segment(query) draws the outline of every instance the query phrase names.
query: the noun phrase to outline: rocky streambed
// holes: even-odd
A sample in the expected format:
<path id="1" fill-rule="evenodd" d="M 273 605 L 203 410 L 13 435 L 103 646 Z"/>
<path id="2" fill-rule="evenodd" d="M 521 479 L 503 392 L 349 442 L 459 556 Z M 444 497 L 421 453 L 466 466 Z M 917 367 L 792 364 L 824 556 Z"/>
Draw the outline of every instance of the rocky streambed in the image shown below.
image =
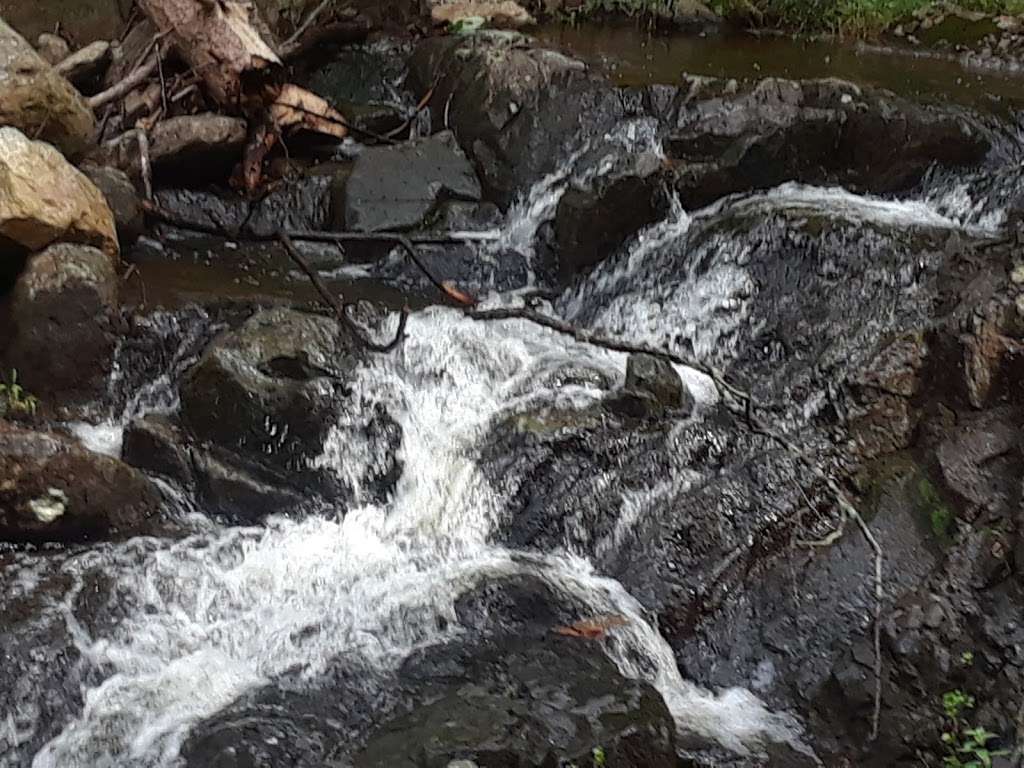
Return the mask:
<path id="1" fill-rule="evenodd" d="M 1012 106 L 913 98 L 847 80 L 719 77 L 683 73 L 651 83 L 612 83 L 600 68 L 515 33 L 485 31 L 469 36 L 371 41 L 306 74 L 309 85 L 378 136 L 402 128 L 403 141 L 302 148 L 261 200 L 245 201 L 200 174 L 229 163 L 236 139 L 175 148 L 170 131 L 154 175 L 158 208 L 197 229 L 140 222 L 134 167 L 73 166 L 53 148 L 14 128 L 0 128 L 0 213 L 4 370 L 17 368 L 22 395 L 5 395 L 0 431 L 0 766 L 501 766 L 939 766 L 981 726 L 998 765 L 1017 765 L 1024 691 L 1021 472 L 1024 259 L 1019 244 L 1022 147 Z M 320 306 L 272 235 L 280 230 L 463 234 L 459 241 L 415 246 L 432 275 L 482 299 L 477 313 L 539 314 L 571 325 L 574 335 L 518 317 L 486 320 L 451 304 L 399 250 L 377 243 L 296 246 L 355 307 L 352 321 L 368 339 L 393 338 L 403 303 L 411 307 L 403 343 L 390 353 L 373 352 Z"/>

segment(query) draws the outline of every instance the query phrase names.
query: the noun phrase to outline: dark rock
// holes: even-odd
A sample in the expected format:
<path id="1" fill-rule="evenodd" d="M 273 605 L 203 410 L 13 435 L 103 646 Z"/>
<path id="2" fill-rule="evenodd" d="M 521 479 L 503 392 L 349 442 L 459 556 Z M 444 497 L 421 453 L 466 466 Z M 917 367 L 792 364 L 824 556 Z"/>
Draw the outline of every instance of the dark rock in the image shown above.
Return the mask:
<path id="1" fill-rule="evenodd" d="M 161 209 L 185 220 L 231 233 L 242 228 L 257 235 L 273 235 L 282 229 L 313 230 L 326 229 L 330 222 L 332 176 L 314 173 L 276 185 L 267 195 L 252 201 L 228 190 L 177 188 L 159 190 L 155 196 Z"/>
<path id="2" fill-rule="evenodd" d="M 81 90 L 90 84 L 99 80 L 105 72 L 111 61 L 111 44 L 106 41 L 96 41 L 68 56 L 55 66 L 56 71 Z"/>
<path id="3" fill-rule="evenodd" d="M 53 144 L 70 157 L 79 157 L 95 140 L 96 125 L 92 111 L 75 89 L 16 32 L 0 19 L 0 125 L 13 126 L 36 139 Z"/>
<path id="4" fill-rule="evenodd" d="M 664 407 L 688 412 L 692 410 L 694 403 L 693 396 L 684 385 L 678 373 L 672 364 L 662 358 L 644 354 L 632 354 L 627 361 L 625 388 L 647 392 L 654 396 Z"/>
<path id="5" fill-rule="evenodd" d="M 615 666 L 592 644 L 551 636 L 540 639 L 503 640 L 492 653 L 483 653 L 466 668 L 464 680 L 435 688 L 431 702 L 422 704 L 407 715 L 393 719 L 376 732 L 354 762 L 360 768 L 399 767 L 446 768 L 451 761 L 470 759 L 482 766 L 521 766 L 533 768 L 562 764 L 593 765 L 595 748 L 601 747 L 608 765 L 675 767 L 674 723 L 660 695 L 648 684 L 622 678 Z"/>
<path id="6" fill-rule="evenodd" d="M 409 229 L 421 223 L 439 202 L 448 199 L 475 201 L 480 200 L 481 190 L 472 166 L 448 132 L 424 140 L 393 146 L 367 149 L 359 156 L 345 187 L 345 221 L 349 229 L 362 232 Z"/>
<path id="7" fill-rule="evenodd" d="M 1013 468 L 1019 461 L 1021 434 L 1019 415 L 1007 407 L 983 413 L 966 421 L 953 436 L 941 445 L 936 452 L 943 476 L 948 486 L 968 503 L 992 509 L 1007 509 L 1017 490 Z"/>
<path id="8" fill-rule="evenodd" d="M 419 44 L 410 62 L 410 84 L 418 95 L 434 87 L 432 111 L 435 122 L 452 128 L 460 144 L 474 162 L 489 199 L 505 207 L 530 189 L 533 183 L 555 170 L 566 155 L 569 146 L 603 134 L 623 112 L 622 101 L 608 84 L 587 74 L 585 65 L 556 52 L 533 47 L 529 39 L 515 33 L 491 31 L 465 37 L 433 38 Z"/>
<path id="9" fill-rule="evenodd" d="M 629 238 L 645 227 L 662 218 L 667 212 L 669 204 L 665 191 L 670 175 L 659 157 L 651 153 L 623 156 L 620 149 L 616 154 L 615 167 L 608 172 L 598 175 L 586 186 L 576 184 L 565 191 L 558 204 L 555 216 L 555 231 L 562 275 L 571 276 L 603 260 L 614 252 Z"/>
<path id="10" fill-rule="evenodd" d="M 80 169 L 88 177 L 104 196 L 116 222 L 118 238 L 121 246 L 126 248 L 136 241 L 145 230 L 145 221 L 140 198 L 133 183 L 126 173 L 116 168 L 85 165 Z"/>
<path id="11" fill-rule="evenodd" d="M 212 114 L 201 114 L 169 118 L 156 123 L 150 138 L 150 156 L 155 172 L 171 179 L 188 178 L 194 182 L 198 173 L 201 178 L 224 178 L 223 172 L 225 168 L 229 170 L 239 156 L 247 137 L 247 124 L 244 119 Z M 126 155 L 131 158 L 130 147 Z M 125 166 L 119 163 L 119 167 L 128 170 Z"/>
<path id="12" fill-rule="evenodd" d="M 306 469 L 310 460 L 321 452 L 325 436 L 332 425 L 340 383 L 337 377 L 346 375 L 354 362 L 354 349 L 335 321 L 287 309 L 274 309 L 258 312 L 239 329 L 224 333 L 211 344 L 181 383 L 181 420 L 197 438 L 258 459 L 284 470 Z"/>
<path id="13" fill-rule="evenodd" d="M 289 765 L 302 768 L 337 764 L 442 767 L 454 760 L 471 760 L 482 766 L 524 766 L 593 765 L 595 747 L 602 747 L 607 766 L 675 766 L 675 724 L 661 696 L 650 684 L 625 678 L 603 652 L 602 644 L 553 634 L 552 627 L 577 620 L 579 608 L 538 577 L 514 576 L 473 584 L 456 600 L 456 613 L 465 630 L 443 642 L 421 645 L 394 670 L 383 671 L 348 653 L 332 661 L 326 673 L 311 681 L 289 673 L 196 726 L 181 751 L 186 765 L 231 768 L 258 765 Z"/>
<path id="14" fill-rule="evenodd" d="M 133 421 L 125 428 L 122 447 L 122 460 L 131 466 L 171 479 L 188 488 L 194 484 L 193 462 L 186 444 L 187 439 L 167 416 L 150 415 Z"/>
<path id="15" fill-rule="evenodd" d="M 109 256 L 90 246 L 61 244 L 52 246 L 42 253 L 31 258 L 16 285 L 11 311 L 14 328 L 7 352 L 8 364 L 19 371 L 21 382 L 27 389 L 51 404 L 86 401 L 103 392 L 113 361 L 117 304 L 118 279 Z"/>
<path id="16" fill-rule="evenodd" d="M 52 433 L 31 431 L 0 421 L 0 475 L 5 479 L 0 485 L 0 539 L 11 542 L 69 542 L 136 535 L 152 527 L 150 519 L 157 513 L 160 502 L 159 492 L 141 473 L 115 459 L 89 452 L 76 442 Z"/>
<path id="17" fill-rule="evenodd" d="M 947 107 L 921 106 L 884 91 L 863 88 L 838 80 L 795 81 L 766 78 L 748 90 L 736 90 L 723 80 L 692 78 L 665 145 L 668 156 L 679 164 L 676 187 L 686 207 L 700 207 L 728 194 L 752 188 L 766 188 L 791 179 L 809 183 L 833 183 L 874 192 L 890 192 L 913 185 L 934 162 L 950 167 L 979 163 L 991 146 L 979 121 L 966 112 Z"/>
<path id="18" fill-rule="evenodd" d="M 194 455 L 194 467 L 197 489 L 204 504 L 212 513 L 222 516 L 233 522 L 251 524 L 261 520 L 272 514 L 288 514 L 300 509 L 308 495 L 288 488 L 286 478 L 278 477 L 276 483 L 262 479 L 267 473 L 259 467 L 249 469 L 243 466 L 234 458 L 221 451 L 206 453 L 198 451 Z M 225 459 L 218 458 L 217 453 Z"/>

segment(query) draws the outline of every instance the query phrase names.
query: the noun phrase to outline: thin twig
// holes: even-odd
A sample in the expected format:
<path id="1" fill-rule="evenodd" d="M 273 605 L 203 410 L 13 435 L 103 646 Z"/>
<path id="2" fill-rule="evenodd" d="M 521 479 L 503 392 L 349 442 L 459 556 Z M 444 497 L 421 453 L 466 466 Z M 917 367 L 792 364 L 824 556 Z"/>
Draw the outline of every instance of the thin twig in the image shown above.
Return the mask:
<path id="1" fill-rule="evenodd" d="M 152 75 L 157 69 L 159 62 L 159 57 L 155 57 L 146 64 L 121 81 L 110 88 L 89 98 L 87 102 L 88 106 L 94 110 L 103 105 L 116 100 L 128 94 Z"/>
<path id="2" fill-rule="evenodd" d="M 400 313 L 399 324 L 393 340 L 386 344 L 379 344 L 366 338 L 351 319 L 343 300 L 331 292 L 318 273 L 301 253 L 287 234 L 279 233 L 277 238 L 289 256 L 307 276 L 317 291 L 332 309 L 339 323 L 349 331 L 359 344 L 375 352 L 386 353 L 396 348 L 404 339 L 409 313 L 408 307 L 403 307 Z"/>
<path id="3" fill-rule="evenodd" d="M 322 0 L 308 15 L 292 35 L 285 42 L 282 46 L 282 49 L 286 50 L 293 46 L 312 25 L 323 11 L 331 4 L 332 0 Z"/>

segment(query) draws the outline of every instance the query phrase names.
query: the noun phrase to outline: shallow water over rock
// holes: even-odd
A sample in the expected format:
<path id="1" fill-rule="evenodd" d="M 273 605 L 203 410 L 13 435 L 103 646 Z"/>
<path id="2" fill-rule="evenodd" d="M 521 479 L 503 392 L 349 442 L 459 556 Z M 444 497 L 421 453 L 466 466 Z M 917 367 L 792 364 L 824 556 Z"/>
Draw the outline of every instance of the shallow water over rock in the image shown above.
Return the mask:
<path id="1" fill-rule="evenodd" d="M 1015 351 L 1007 274 L 1013 252 L 992 245 L 1017 214 L 1016 172 L 1000 167 L 1014 151 L 1014 124 L 984 125 L 988 154 L 965 168 L 916 169 L 913 187 L 883 198 L 797 180 L 763 183 L 689 211 L 671 190 L 601 257 L 559 272 L 554 224 L 567 191 L 599 190 L 616 157 L 661 152 L 666 119 L 651 91 L 612 91 L 595 79 L 602 130 L 569 136 L 500 192 L 528 184 L 501 215 L 490 209 L 475 224 L 497 227 L 489 241 L 424 249 L 432 266 L 483 298 L 483 308 L 532 307 L 592 331 L 693 358 L 753 394 L 756 407 L 793 445 L 783 451 L 726 401 L 708 373 L 676 364 L 685 393 L 658 408 L 623 408 L 628 356 L 517 318 L 484 323 L 453 307 L 417 305 L 397 351 L 326 360 L 293 343 L 307 324 L 319 328 L 318 349 L 333 349 L 335 322 L 299 314 L 309 304 L 274 248 L 171 234 L 137 245 L 145 281 L 180 261 L 188 274 L 250 274 L 268 289 L 143 316 L 122 342 L 103 421 L 74 429 L 117 453 L 116 440 L 99 440 L 146 415 L 161 418 L 180 473 L 150 465 L 164 496 L 163 535 L 56 550 L 0 552 L 2 688 L 15 694 L 0 708 L 0 767 L 445 765 L 461 757 L 501 765 L 594 764 L 783 766 L 916 764 L 915 751 L 934 747 L 911 706 L 919 668 L 932 688 L 943 680 L 922 664 L 939 642 L 932 629 L 1009 673 L 988 684 L 984 713 L 1003 739 L 1013 737 L 1008 702 L 1022 678 L 1017 626 L 1008 623 L 1020 590 L 1003 566 L 1011 532 L 1011 485 L 986 494 L 984 467 L 1005 475 L 1019 465 L 1013 429 L 956 417 L 968 396 L 922 403 L 925 394 L 969 373 L 977 409 L 1003 398 L 1000 420 L 1019 425 L 1019 399 L 993 369 L 986 388 L 977 386 L 992 347 Z M 868 524 L 886 547 L 886 718 L 877 750 L 870 747 L 872 548 L 851 532 L 833 548 L 808 547 L 835 527 L 834 501 L 812 466 L 859 494 Z M 223 517 L 197 487 L 225 453 L 287 473 L 288 495 L 261 494 L 260 526 Z M 396 253 L 369 265 L 310 248 L 323 269 L 418 291 L 429 287 Z M 944 503 L 930 461 L 937 443 L 938 474 L 966 501 L 963 530 L 931 523 Z M 303 493 L 304 473 L 334 479 L 344 494 Z M 246 386 L 192 386 L 215 356 L 218 376 Z M 501 167 L 455 131 L 485 175 Z M 972 259 L 988 263 L 993 283 L 978 286 Z M 941 591 L 943 623 L 921 605 Z M 955 446 L 990 446 L 961 462 Z M 865 438 L 880 419 L 887 444 Z M 163 287 L 159 299 L 180 305 L 181 294 Z M 316 423 L 284 435 L 315 409 Z M 999 318 L 981 321 L 999 295 Z"/>

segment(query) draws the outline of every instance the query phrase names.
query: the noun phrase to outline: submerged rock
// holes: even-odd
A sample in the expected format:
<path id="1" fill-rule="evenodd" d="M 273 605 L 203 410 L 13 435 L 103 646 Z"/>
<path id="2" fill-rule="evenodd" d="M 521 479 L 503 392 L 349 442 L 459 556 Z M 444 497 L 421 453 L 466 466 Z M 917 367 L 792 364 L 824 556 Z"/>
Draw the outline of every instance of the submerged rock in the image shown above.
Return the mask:
<path id="1" fill-rule="evenodd" d="M 16 128 L 0 127 L 0 237 L 32 253 L 60 241 L 96 246 L 116 261 L 119 251 L 114 218 L 101 193 L 89 179 L 66 161 L 58 151 L 48 144 L 30 140 Z"/>
<path id="2" fill-rule="evenodd" d="M 60 243 L 31 258 L 16 284 L 11 309 L 13 328 L 6 356 L 9 366 L 17 370 L 25 387 L 54 407 L 75 402 L 85 402 L 104 392 L 116 345 L 115 324 L 117 308 L 118 277 L 108 255 L 90 246 Z"/>
<path id="3" fill-rule="evenodd" d="M 96 125 L 92 111 L 74 88 L 15 31 L 0 18 L 0 125 L 12 126 L 42 141 L 54 144 L 64 153 L 72 157 L 80 156 L 95 140 Z"/>
<path id="4" fill-rule="evenodd" d="M 555 628 L 581 619 L 574 601 L 540 578 L 527 576 L 483 579 L 466 587 L 456 599 L 455 613 L 462 632 L 421 645 L 394 669 L 384 671 L 349 652 L 332 661 L 324 673 L 311 680 L 290 672 L 260 690 L 248 693 L 226 709 L 194 727 L 181 752 L 187 766 L 217 765 L 226 768 L 281 764 L 310 768 L 337 763 L 369 768 L 377 766 L 446 768 L 452 761 L 468 760 L 483 766 L 522 766 L 595 765 L 595 760 L 611 766 L 676 766 L 675 724 L 661 695 L 648 683 L 626 678 L 606 655 L 601 643 L 558 635 Z M 292 637 L 295 643 L 314 642 L 321 628 L 316 625 Z"/>
<path id="5" fill-rule="evenodd" d="M 393 146 L 367 149 L 359 156 L 345 186 L 344 197 L 345 223 L 349 229 L 361 232 L 389 230 L 407 230 L 421 223 L 439 202 L 446 200 L 480 201 L 481 189 L 473 168 L 450 133 L 443 133 L 424 140 Z"/>
<path id="6" fill-rule="evenodd" d="M 129 536 L 147 531 L 158 510 L 160 499 L 158 491 L 142 474 L 117 460 L 90 452 L 76 442 L 52 433 L 31 431 L 0 421 L 0 501 L 0 539 L 14 543 L 70 542 Z"/>

